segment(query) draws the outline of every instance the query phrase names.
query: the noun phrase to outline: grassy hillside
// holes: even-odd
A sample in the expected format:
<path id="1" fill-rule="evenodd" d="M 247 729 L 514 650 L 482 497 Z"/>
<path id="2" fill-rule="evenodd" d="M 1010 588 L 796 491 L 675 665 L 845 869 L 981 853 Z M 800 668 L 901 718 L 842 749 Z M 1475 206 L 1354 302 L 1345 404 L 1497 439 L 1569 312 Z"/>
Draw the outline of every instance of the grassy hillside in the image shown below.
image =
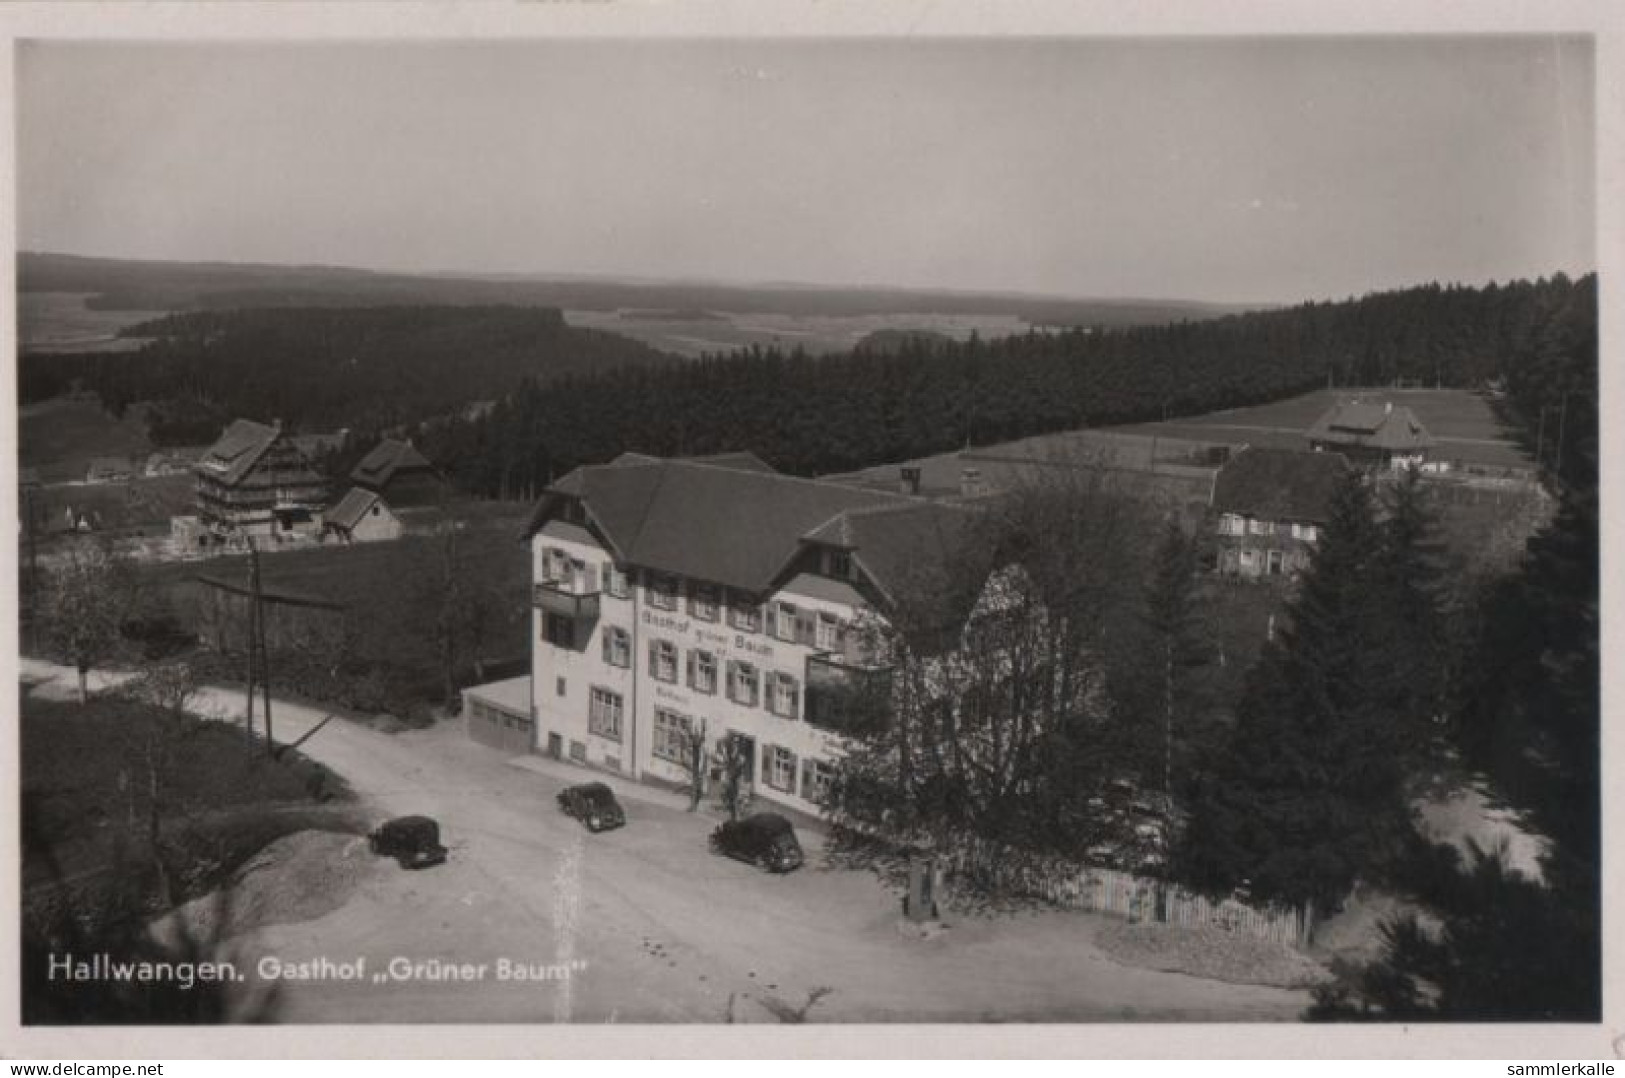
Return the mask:
<path id="1" fill-rule="evenodd" d="M 139 409 L 130 409 L 121 416 L 112 416 L 93 397 L 63 396 L 27 404 L 19 409 L 18 448 L 20 466 L 39 468 L 43 482 L 56 482 L 82 480 L 91 459 L 100 456 L 147 456 L 153 449 Z"/>

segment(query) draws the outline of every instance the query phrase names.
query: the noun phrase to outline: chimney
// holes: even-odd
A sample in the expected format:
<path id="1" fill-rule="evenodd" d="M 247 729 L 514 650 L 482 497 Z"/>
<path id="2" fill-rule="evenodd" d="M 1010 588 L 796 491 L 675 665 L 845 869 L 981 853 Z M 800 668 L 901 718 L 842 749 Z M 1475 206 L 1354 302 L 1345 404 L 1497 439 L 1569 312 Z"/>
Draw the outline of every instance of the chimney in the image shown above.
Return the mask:
<path id="1" fill-rule="evenodd" d="M 921 486 L 921 468 L 917 466 L 903 466 L 900 470 L 900 478 L 899 489 L 901 493 L 908 495 L 919 495 Z"/>
<path id="2" fill-rule="evenodd" d="M 960 494 L 964 497 L 972 497 L 986 493 L 986 489 L 982 481 L 980 469 L 975 467 L 963 467 L 961 471 L 960 484 Z"/>

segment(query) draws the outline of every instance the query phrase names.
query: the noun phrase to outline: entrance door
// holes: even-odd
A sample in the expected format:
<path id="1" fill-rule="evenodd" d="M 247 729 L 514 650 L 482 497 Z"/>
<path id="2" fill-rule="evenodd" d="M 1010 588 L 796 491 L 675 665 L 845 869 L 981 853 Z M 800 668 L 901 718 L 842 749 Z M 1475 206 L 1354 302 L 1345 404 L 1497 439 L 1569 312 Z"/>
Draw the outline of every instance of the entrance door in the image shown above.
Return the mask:
<path id="1" fill-rule="evenodd" d="M 740 748 L 745 761 L 743 780 L 754 785 L 756 777 L 756 753 L 757 749 L 755 737 L 730 732 L 729 736 Z"/>
<path id="2" fill-rule="evenodd" d="M 553 759 L 558 760 L 562 758 L 563 744 L 562 737 L 559 733 L 548 733 L 547 754 Z"/>

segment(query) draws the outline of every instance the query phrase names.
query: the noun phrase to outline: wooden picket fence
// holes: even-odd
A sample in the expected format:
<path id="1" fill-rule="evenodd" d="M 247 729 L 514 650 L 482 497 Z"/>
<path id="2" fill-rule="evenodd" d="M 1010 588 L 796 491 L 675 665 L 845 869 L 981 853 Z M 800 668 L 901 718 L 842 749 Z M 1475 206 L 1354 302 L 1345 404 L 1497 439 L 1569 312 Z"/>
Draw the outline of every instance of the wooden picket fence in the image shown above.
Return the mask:
<path id="1" fill-rule="evenodd" d="M 1158 900 L 1160 882 L 1113 869 L 1083 865 L 1059 858 L 1014 851 L 988 843 L 975 843 L 950 857 L 951 871 L 1008 893 L 1046 900 L 1060 907 L 1121 916 L 1135 922 L 1155 921 L 1189 927 L 1212 926 L 1261 940 L 1290 945 L 1308 945 L 1313 928 L 1312 914 L 1305 910 L 1275 907 L 1256 908 L 1233 898 L 1215 901 L 1170 884 L 1160 904 Z"/>

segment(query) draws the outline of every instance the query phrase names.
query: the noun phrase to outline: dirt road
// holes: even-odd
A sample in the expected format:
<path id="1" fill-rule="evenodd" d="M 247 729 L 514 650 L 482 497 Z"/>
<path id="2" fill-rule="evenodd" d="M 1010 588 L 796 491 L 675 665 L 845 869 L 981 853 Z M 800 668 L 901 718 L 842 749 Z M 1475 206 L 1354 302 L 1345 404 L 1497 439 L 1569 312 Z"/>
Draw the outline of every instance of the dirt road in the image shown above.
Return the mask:
<path id="1" fill-rule="evenodd" d="M 1304 992 L 1231 985 L 1117 965 L 1093 945 L 1098 916 L 1049 910 L 984 917 L 950 917 L 947 931 L 929 940 L 899 931 L 899 897 L 868 872 L 825 866 L 818 837 L 804 832 L 808 867 L 782 878 L 707 853 L 711 817 L 688 814 L 673 795 L 618 781 L 628 826 L 596 837 L 556 811 L 553 796 L 568 781 L 600 776 L 533 757 L 522 767 L 465 737 L 458 722 L 390 736 L 341 719 L 327 724 L 301 749 L 343 776 L 377 818 L 417 812 L 437 817 L 452 853 L 446 866 L 411 874 L 384 863 L 343 907 L 315 921 L 262 928 L 241 940 L 244 999 L 276 983 L 275 1020 L 287 1022 L 671 1022 L 884 1021 L 1295 1020 L 1309 1001 Z M 295 741 L 322 720 L 322 713 L 295 703 L 276 704 L 277 740 Z M 362 976 L 288 980 L 261 978 L 271 961 L 306 973 L 323 960 Z M 240 693 L 204 692 L 197 709 L 227 719 L 241 715 Z M 23 677 L 73 685 L 72 672 L 25 660 Z M 504 964 L 540 979 L 502 979 Z"/>

